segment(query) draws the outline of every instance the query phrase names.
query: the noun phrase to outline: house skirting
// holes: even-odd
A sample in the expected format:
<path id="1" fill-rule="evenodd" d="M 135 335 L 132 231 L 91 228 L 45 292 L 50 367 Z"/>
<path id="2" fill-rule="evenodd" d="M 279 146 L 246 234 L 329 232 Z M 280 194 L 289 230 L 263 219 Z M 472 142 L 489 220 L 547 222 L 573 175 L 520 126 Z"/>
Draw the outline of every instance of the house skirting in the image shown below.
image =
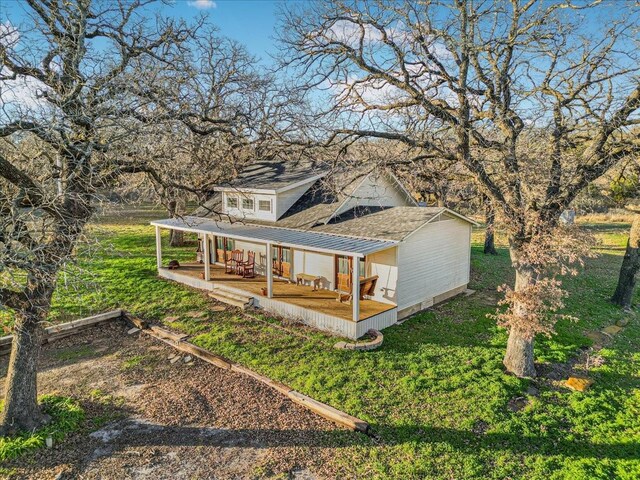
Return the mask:
<path id="1" fill-rule="evenodd" d="M 263 296 L 254 296 L 253 305 L 263 309 L 268 312 L 288 318 L 324 331 L 327 331 L 351 339 L 356 339 L 366 334 L 368 330 L 372 328 L 380 330 L 390 326 L 397 322 L 397 309 L 394 308 L 368 318 L 355 322 L 298 306 L 274 299 L 270 299 Z"/>
<path id="2" fill-rule="evenodd" d="M 448 299 L 458 295 L 466 291 L 467 288 L 467 284 L 465 284 L 438 295 L 437 295 L 430 299 L 402 309 L 398 311 L 397 316 L 398 320 L 401 320 L 415 314 L 432 306 L 440 303 Z"/>

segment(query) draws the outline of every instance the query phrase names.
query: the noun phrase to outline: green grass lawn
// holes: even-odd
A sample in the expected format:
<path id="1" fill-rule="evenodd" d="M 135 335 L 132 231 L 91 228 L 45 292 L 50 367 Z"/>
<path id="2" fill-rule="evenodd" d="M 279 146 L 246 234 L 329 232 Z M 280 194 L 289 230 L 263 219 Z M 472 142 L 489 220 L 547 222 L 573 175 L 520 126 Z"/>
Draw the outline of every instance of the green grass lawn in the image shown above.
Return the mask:
<path id="1" fill-rule="evenodd" d="M 4 462 L 18 457 L 30 451 L 45 447 L 47 438 L 51 436 L 51 440 L 57 442 L 63 440 L 68 433 L 78 429 L 84 418 L 84 412 L 80 405 L 70 398 L 52 395 L 45 395 L 39 398 L 39 402 L 45 414 L 49 415 L 51 419 L 47 425 L 34 432 L 26 432 L 12 437 L 0 437 L 0 466 Z M 0 412 L 3 407 L 3 402 L 0 402 Z M 0 475 L 6 472 L 0 469 Z"/>
<path id="2" fill-rule="evenodd" d="M 104 219 L 93 228 L 101 242 L 81 250 L 79 264 L 60 278 L 51 316 L 55 322 L 121 306 L 139 316 L 158 321 L 168 314 L 182 317 L 173 325 L 193 335 L 193 342 L 258 371 L 369 422 L 379 438 L 337 433 L 332 440 L 342 447 L 332 467 L 341 477 L 376 478 L 474 478 L 581 479 L 640 478 L 640 322 L 634 321 L 598 354 L 598 366 L 589 371 L 596 384 L 585 393 L 572 392 L 549 380 L 538 381 L 539 397 L 526 396 L 531 382 L 505 375 L 501 361 L 508 335 L 485 315 L 495 310 L 496 286 L 513 280 L 507 251 L 502 247 L 497 257 L 485 257 L 481 250 L 481 232 L 474 233 L 472 287 L 477 294 L 456 299 L 414 317 L 402 325 L 386 329 L 383 348 L 369 352 L 334 350 L 335 337 L 301 328 L 283 325 L 269 317 L 260 322 L 228 313 L 212 313 L 207 321 L 195 320 L 185 315 L 189 311 L 207 308 L 208 299 L 201 293 L 156 277 L 153 229 L 139 220 L 128 220 L 117 216 Z M 589 261 L 581 275 L 565 280 L 570 294 L 565 311 L 580 318 L 579 323 L 559 322 L 556 336 L 536 342 L 536 359 L 547 372 L 554 363 L 566 362 L 593 342 L 584 334 L 613 323 L 623 314 L 608 302 L 624 250 L 628 226 L 617 224 L 589 225 L 600 240 L 599 257 Z M 192 259 L 195 248 L 175 249 L 164 247 L 165 258 Z M 529 399 L 527 407 L 515 413 L 508 408 L 509 400 L 521 396 Z"/>

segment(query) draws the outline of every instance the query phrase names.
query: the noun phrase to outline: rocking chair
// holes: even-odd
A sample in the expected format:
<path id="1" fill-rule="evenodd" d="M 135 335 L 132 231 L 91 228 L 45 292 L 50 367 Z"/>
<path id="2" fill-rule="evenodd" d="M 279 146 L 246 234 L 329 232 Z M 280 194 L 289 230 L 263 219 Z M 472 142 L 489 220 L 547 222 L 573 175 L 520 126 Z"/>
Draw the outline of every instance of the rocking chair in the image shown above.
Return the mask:
<path id="1" fill-rule="evenodd" d="M 240 264 L 238 274 L 245 278 L 255 278 L 255 253 L 249 250 L 248 255 L 248 260 Z"/>
<path id="2" fill-rule="evenodd" d="M 244 250 L 233 250 L 231 253 L 231 257 L 229 260 L 225 259 L 225 273 L 230 274 L 238 274 L 240 266 L 243 262 L 244 254 Z"/>

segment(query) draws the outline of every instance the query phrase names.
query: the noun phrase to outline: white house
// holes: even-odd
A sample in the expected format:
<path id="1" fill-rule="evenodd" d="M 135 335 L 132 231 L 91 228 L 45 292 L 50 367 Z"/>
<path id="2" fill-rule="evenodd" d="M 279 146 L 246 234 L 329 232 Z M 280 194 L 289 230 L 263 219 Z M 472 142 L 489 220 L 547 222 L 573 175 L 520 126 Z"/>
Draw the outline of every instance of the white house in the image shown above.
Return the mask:
<path id="1" fill-rule="evenodd" d="M 464 291 L 469 281 L 470 269 L 470 244 L 473 221 L 446 208 L 419 207 L 395 176 L 385 171 L 359 175 L 348 172 L 328 176 L 309 167 L 265 164 L 257 167 L 229 184 L 216 187 L 217 194 L 191 216 L 150 222 L 156 227 L 157 267 L 160 276 L 206 290 L 215 298 L 238 306 L 251 305 L 353 339 L 363 336 L 370 328 L 383 329 L 412 314 Z M 177 269 L 169 269 L 162 256 L 160 231 L 164 228 L 198 233 L 203 249 L 201 263 L 182 265 Z M 232 263 L 233 252 L 246 263 L 253 253 L 255 271 L 245 271 L 246 278 L 237 274 L 238 270 Z"/>

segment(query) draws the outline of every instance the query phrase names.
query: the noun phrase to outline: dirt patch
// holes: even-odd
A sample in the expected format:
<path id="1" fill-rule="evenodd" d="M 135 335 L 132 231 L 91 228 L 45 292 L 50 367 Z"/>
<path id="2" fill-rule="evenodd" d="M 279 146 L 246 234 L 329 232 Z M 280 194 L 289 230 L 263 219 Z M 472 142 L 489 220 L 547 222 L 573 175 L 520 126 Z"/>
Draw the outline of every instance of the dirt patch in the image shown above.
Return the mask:
<path id="1" fill-rule="evenodd" d="M 331 461 L 337 454 L 335 445 L 363 444 L 362 434 L 346 431 L 302 408 L 268 387 L 241 374 L 219 369 L 196 359 L 171 363 L 169 358 L 176 351 L 142 334 L 126 335 L 128 327 L 119 323 L 112 323 L 46 346 L 40 362 L 39 391 L 73 396 L 81 401 L 88 417 L 84 431 L 73 435 L 51 449 L 39 451 L 8 466 L 14 470 L 16 478 L 53 479 L 73 478 L 88 479 L 116 478 L 120 479 L 233 478 L 321 478 L 332 476 Z M 6 356 L 0 363 L 0 374 L 6 375 Z"/>
<path id="2" fill-rule="evenodd" d="M 540 380 L 545 382 L 549 387 L 561 390 L 569 388 L 576 389 L 573 382 L 566 383 L 573 377 L 588 380 L 590 368 L 599 367 L 607 361 L 597 353 L 610 342 L 610 337 L 598 331 L 589 331 L 584 334 L 594 342 L 591 347 L 583 346 L 565 362 L 540 365 L 536 367 L 540 376 Z M 588 388 L 592 382 L 587 382 L 588 384 L 580 388 Z"/>

